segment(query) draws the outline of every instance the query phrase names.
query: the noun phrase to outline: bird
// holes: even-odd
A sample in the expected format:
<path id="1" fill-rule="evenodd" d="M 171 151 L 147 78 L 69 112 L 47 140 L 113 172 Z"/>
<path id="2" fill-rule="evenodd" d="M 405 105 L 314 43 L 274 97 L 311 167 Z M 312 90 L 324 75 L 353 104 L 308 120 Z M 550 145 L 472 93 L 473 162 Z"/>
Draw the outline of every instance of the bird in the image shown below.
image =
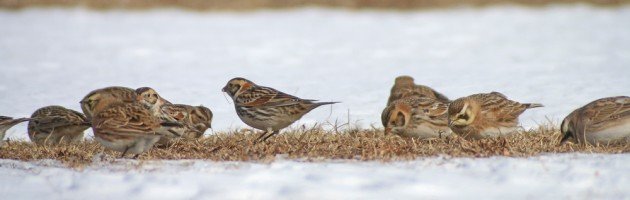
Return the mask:
<path id="1" fill-rule="evenodd" d="M 449 104 L 448 113 L 449 126 L 453 132 L 466 139 L 471 139 L 494 138 L 501 136 L 506 136 L 517 132 L 518 118 L 525 110 L 532 108 L 543 107 L 543 104 L 533 103 L 521 103 L 510 100 L 504 95 L 498 92 L 476 94 L 457 99 Z"/>
<path id="2" fill-rule="evenodd" d="M 446 103 L 451 101 L 444 95 L 427 86 L 415 84 L 414 79 L 410 76 L 403 75 L 396 78 L 394 84 L 391 89 L 387 104 L 388 105 L 397 100 L 403 98 L 403 96 L 414 96 L 412 95 L 434 98 L 440 101 Z"/>
<path id="3" fill-rule="evenodd" d="M 83 114 L 79 112 L 60 106 L 54 105 L 43 107 L 38 109 L 31 115 L 31 119 L 28 123 L 28 136 L 33 142 L 39 145 L 54 145 L 62 143 L 77 143 L 83 140 L 84 135 L 84 131 L 90 128 L 91 124 Z"/>
<path id="4" fill-rule="evenodd" d="M 122 152 L 121 158 L 124 158 L 127 153 L 136 154 L 133 158 L 137 158 L 142 153 L 150 149 L 163 137 L 173 138 L 180 137 L 184 133 L 176 131 L 183 126 L 179 123 L 165 122 L 153 115 L 151 111 L 138 102 L 130 103 L 125 103 L 117 102 L 100 111 L 96 112 L 92 121 L 95 140 L 107 148 L 117 151 Z"/>
<path id="5" fill-rule="evenodd" d="M 181 104 L 172 104 L 168 105 L 162 105 L 162 112 L 178 122 L 190 127 L 191 130 L 186 131 L 183 136 L 185 138 L 200 138 L 207 129 L 211 128 L 211 124 L 213 115 L 210 109 L 206 107 L 202 106 L 193 106 Z"/>
<path id="6" fill-rule="evenodd" d="M 120 102 L 131 103 L 137 101 L 137 96 L 135 90 L 130 88 L 118 86 L 112 86 L 94 90 L 87 94 L 80 102 L 81 108 L 87 119 L 91 121 L 93 115 L 95 110 L 102 110 L 106 106 L 113 104 L 111 103 Z M 101 101 L 109 101 L 107 102 L 99 102 Z"/>
<path id="7" fill-rule="evenodd" d="M 161 107 L 164 105 L 172 104 L 167 100 L 165 99 L 160 95 L 152 88 L 148 87 L 140 87 L 135 90 L 136 94 L 136 100 L 148 108 L 158 116 L 160 111 L 161 113 Z"/>
<path id="8" fill-rule="evenodd" d="M 19 123 L 31 120 L 30 118 L 19 118 L 15 119 L 11 117 L 5 116 L 0 116 L 0 147 L 4 146 L 4 138 L 6 134 L 7 129 L 8 130 Z"/>
<path id="9" fill-rule="evenodd" d="M 149 109 L 154 116 L 159 118 L 163 123 L 179 123 L 183 125 L 177 128 L 173 127 L 174 131 L 182 133 L 179 137 L 162 137 L 157 143 L 158 145 L 163 146 L 169 146 L 175 142 L 173 141 L 183 138 L 192 138 L 197 135 L 202 135 L 199 130 L 196 129 L 193 124 L 187 123 L 183 123 L 175 118 L 182 117 L 176 114 L 188 114 L 187 108 L 192 110 L 192 106 L 185 105 L 181 104 L 174 105 L 169 101 L 165 99 L 160 95 L 152 88 L 148 87 L 141 87 L 135 90 L 137 96 L 136 101 L 141 104 L 146 108 Z M 171 111 L 173 112 L 180 111 L 183 113 L 172 113 L 175 115 L 171 115 L 166 111 Z"/>
<path id="10" fill-rule="evenodd" d="M 570 141 L 574 143 L 578 143 L 584 145 L 588 144 L 595 145 L 602 145 L 624 143 L 630 143 L 630 97 L 626 96 L 617 96 L 598 99 L 589 103 L 584 106 L 573 111 L 564 119 L 560 126 L 561 134 L 560 145 Z"/>
<path id="11" fill-rule="evenodd" d="M 246 124 L 256 129 L 264 131 L 253 143 L 266 141 L 269 137 L 278 134 L 280 130 L 287 127 L 299 119 L 312 110 L 320 106 L 325 105 L 334 104 L 340 102 L 317 102 L 317 100 L 303 99 L 284 93 L 272 88 L 258 85 L 244 78 L 237 77 L 228 81 L 222 91 L 227 93 L 233 100 L 237 115 Z"/>
<path id="12" fill-rule="evenodd" d="M 110 87 L 108 88 L 96 90 L 87 95 L 81 102 L 93 116 L 91 120 L 95 139 L 97 141 L 106 148 L 117 151 L 122 152 L 121 158 L 124 158 L 127 153 L 135 154 L 134 158 L 138 158 L 140 154 L 152 148 L 157 141 L 164 137 L 180 137 L 182 133 L 178 131 L 183 125 L 173 122 L 165 122 L 158 117 L 149 109 L 143 104 L 137 101 L 136 91 L 132 89 L 117 87 Z"/>
<path id="13" fill-rule="evenodd" d="M 448 104 L 433 98 L 414 96 L 409 96 L 395 101 L 385 108 L 381 116 L 382 122 L 385 129 L 385 134 L 393 133 L 400 136 L 407 137 L 412 137 L 422 139 L 449 137 L 452 133 L 448 125 L 448 115 L 447 117 Z"/>

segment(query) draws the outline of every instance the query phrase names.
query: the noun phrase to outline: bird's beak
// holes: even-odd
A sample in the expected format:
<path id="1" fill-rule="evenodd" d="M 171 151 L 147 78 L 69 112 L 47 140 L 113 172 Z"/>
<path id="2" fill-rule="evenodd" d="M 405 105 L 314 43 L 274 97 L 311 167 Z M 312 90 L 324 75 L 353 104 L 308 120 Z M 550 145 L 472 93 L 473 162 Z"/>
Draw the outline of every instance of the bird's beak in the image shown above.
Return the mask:
<path id="1" fill-rule="evenodd" d="M 222 88 L 222 92 L 226 92 L 227 90 L 227 84 L 226 86 Z"/>
<path id="2" fill-rule="evenodd" d="M 386 127 L 384 131 L 385 136 L 386 135 L 389 135 L 391 132 L 391 127 Z"/>

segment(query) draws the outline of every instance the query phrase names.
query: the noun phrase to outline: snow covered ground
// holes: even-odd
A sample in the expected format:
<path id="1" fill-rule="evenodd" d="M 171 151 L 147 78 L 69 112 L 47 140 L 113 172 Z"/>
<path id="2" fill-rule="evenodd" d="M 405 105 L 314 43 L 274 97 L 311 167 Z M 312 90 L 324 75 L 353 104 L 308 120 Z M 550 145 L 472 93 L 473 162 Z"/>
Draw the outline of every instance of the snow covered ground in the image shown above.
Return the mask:
<path id="1" fill-rule="evenodd" d="M 201 104 L 211 107 L 215 115 L 213 126 L 217 132 L 245 126 L 234 113 L 233 106 L 220 91 L 229 78 L 239 76 L 305 98 L 340 101 L 344 103 L 315 110 L 301 120 L 298 124 L 339 120 L 346 123 L 349 110 L 350 121 L 366 127 L 370 125 L 380 126 L 379 118 L 394 77 L 402 74 L 413 75 L 418 83 L 431 86 L 452 98 L 481 92 L 498 91 L 520 102 L 542 102 L 546 107 L 527 111 L 521 118 L 524 126 L 531 127 L 549 120 L 557 122 L 572 110 L 600 97 L 630 94 L 630 7 L 596 8 L 585 6 L 553 6 L 544 8 L 494 7 L 479 9 L 465 8 L 416 12 L 354 11 L 311 9 L 233 13 L 226 12 L 206 13 L 174 10 L 130 11 L 90 11 L 82 9 L 29 9 L 17 11 L 0 11 L 0 115 L 28 116 L 39 107 L 56 104 L 79 110 L 78 101 L 92 89 L 114 85 L 134 87 L 151 86 L 174 103 Z M 284 198 L 289 199 L 327 197 L 363 199 L 402 198 L 483 198 L 505 199 L 517 194 L 520 198 L 630 199 L 630 155 L 583 155 L 567 154 L 518 159 L 514 158 L 463 159 L 428 158 L 410 162 L 380 163 L 341 162 L 311 163 L 280 161 L 269 164 L 245 163 L 217 163 L 202 161 L 172 161 L 150 162 L 136 170 L 124 170 L 127 164 L 101 166 L 97 164 L 82 171 L 74 171 L 46 161 L 31 163 L 0 160 L 0 192 L 21 199 L 45 198 L 66 199 L 122 197 L 145 199 L 259 198 L 264 199 Z M 13 139 L 26 139 L 24 124 L 10 130 L 7 136 Z"/>
<path id="2" fill-rule="evenodd" d="M 630 173 L 630 155 L 601 155 L 567 154 L 526 158 L 483 158 L 479 159 L 438 157 L 421 159 L 416 161 L 387 163 L 340 161 L 321 163 L 313 163 L 281 160 L 269 164 L 253 163 L 214 162 L 194 160 L 146 162 L 140 166 L 134 161 L 123 161 L 114 165 L 95 165 L 82 170 L 66 169 L 51 161 L 27 163 L 0 159 L 0 192 L 11 199 L 103 199 L 626 199 L 630 198 Z"/>

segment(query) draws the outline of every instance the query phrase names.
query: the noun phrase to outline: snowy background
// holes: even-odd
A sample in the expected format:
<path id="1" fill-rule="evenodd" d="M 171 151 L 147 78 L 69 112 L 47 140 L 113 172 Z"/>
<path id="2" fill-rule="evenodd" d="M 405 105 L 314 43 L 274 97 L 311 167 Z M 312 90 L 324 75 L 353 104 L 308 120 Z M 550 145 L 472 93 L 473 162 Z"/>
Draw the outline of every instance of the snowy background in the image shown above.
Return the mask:
<path id="1" fill-rule="evenodd" d="M 576 5 L 532 8 L 502 6 L 479 9 L 466 8 L 405 12 L 310 9 L 246 12 L 190 12 L 178 10 L 122 11 L 92 11 L 81 9 L 29 9 L 17 11 L 0 11 L 0 115 L 28 116 L 39 107 L 55 104 L 79 110 L 79 100 L 92 89 L 115 85 L 133 87 L 150 86 L 174 103 L 202 104 L 211 108 L 215 115 L 213 127 L 216 132 L 245 126 L 236 116 L 233 106 L 220 91 L 229 79 L 238 76 L 305 98 L 340 101 L 344 103 L 315 109 L 297 124 L 339 120 L 346 123 L 349 110 L 350 121 L 365 127 L 372 125 L 380 127 L 380 116 L 394 78 L 404 74 L 415 77 L 417 83 L 430 86 L 454 99 L 474 93 L 498 91 L 517 101 L 543 103 L 546 107 L 528 111 L 521 117 L 524 127 L 532 127 L 539 123 L 558 122 L 572 110 L 598 98 L 617 95 L 630 95 L 630 7 L 602 8 Z M 270 164 L 244 163 L 216 163 L 204 161 L 167 161 L 151 163 L 136 171 L 116 170 L 119 166 L 95 166 L 82 171 L 69 170 L 47 162 L 26 163 L 7 160 L 0 160 L 0 193 L 25 198 L 79 198 L 106 193 L 142 199 L 177 197 L 184 199 L 221 198 L 315 198 L 319 195 L 342 198 L 410 198 L 414 197 L 461 198 L 486 197 L 504 199 L 509 196 L 583 199 L 600 198 L 630 199 L 630 175 L 630 155 L 583 155 L 567 154 L 520 159 L 512 158 L 465 159 L 428 158 L 410 162 L 382 163 L 339 162 L 309 163 L 281 161 Z M 13 139 L 27 139 L 23 123 L 6 134 Z"/>

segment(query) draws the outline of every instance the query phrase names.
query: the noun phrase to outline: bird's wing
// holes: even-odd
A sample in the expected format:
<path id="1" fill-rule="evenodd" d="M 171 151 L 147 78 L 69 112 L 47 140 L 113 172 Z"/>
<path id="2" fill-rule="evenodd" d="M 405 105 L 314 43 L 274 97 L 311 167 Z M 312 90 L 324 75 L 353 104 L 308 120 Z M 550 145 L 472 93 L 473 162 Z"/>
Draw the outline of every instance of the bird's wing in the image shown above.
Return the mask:
<path id="1" fill-rule="evenodd" d="M 630 117 L 630 97 L 612 97 L 598 100 L 589 104 L 582 109 L 582 115 L 589 121 L 591 125 L 596 126 L 601 123 L 622 118 Z"/>
<path id="2" fill-rule="evenodd" d="M 506 96 L 498 92 L 493 92 L 491 93 L 481 94 L 477 99 L 481 101 L 482 107 L 482 112 L 486 118 L 490 118 L 495 120 L 499 122 L 511 122 L 517 120 L 518 116 L 526 110 L 526 106 L 518 102 L 507 99 Z"/>
<path id="3" fill-rule="evenodd" d="M 145 109 L 140 104 L 123 104 L 121 105 L 113 106 L 98 113 L 94 121 L 95 125 L 94 126 L 101 131 L 115 133 L 145 134 L 154 134 L 155 130 L 160 126 L 160 121 L 153 117 L 149 110 Z"/>
<path id="4" fill-rule="evenodd" d="M 291 105 L 298 104 L 304 102 L 309 102 L 309 100 L 304 100 L 299 98 L 279 91 L 272 88 L 266 87 L 262 87 L 258 86 L 249 88 L 247 92 L 240 94 L 235 102 L 241 106 L 260 106 L 271 107 Z"/>

